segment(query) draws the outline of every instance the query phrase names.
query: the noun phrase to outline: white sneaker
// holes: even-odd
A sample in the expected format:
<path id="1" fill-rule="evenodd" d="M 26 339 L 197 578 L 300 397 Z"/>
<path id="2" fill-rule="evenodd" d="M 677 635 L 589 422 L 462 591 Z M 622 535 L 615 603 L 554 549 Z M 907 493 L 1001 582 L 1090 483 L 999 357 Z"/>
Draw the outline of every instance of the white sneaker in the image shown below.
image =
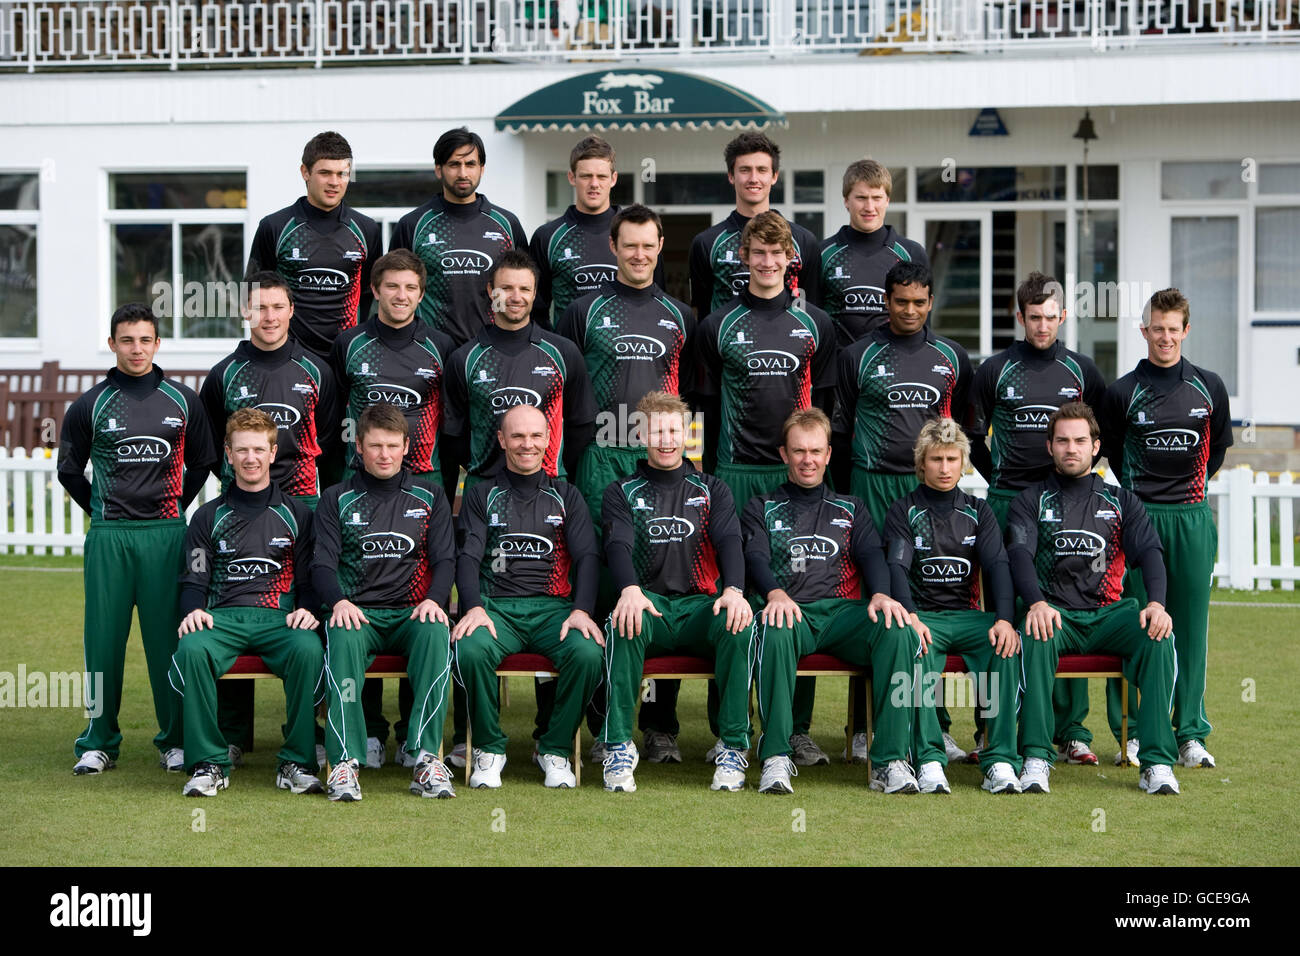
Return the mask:
<path id="1" fill-rule="evenodd" d="M 197 764 L 190 779 L 183 787 L 183 796 L 207 797 L 216 795 L 220 790 L 228 788 L 229 782 L 227 775 L 221 768 L 214 764 L 205 762 Z"/>
<path id="2" fill-rule="evenodd" d="M 603 765 L 608 754 L 609 745 L 598 739 L 593 742 L 589 752 L 589 760 L 594 765 Z"/>
<path id="3" fill-rule="evenodd" d="M 424 797 L 437 798 L 452 798 L 456 796 L 449 772 L 443 762 L 434 754 L 423 750 L 417 757 L 412 756 L 416 763 L 409 789 L 411 793 Z"/>
<path id="4" fill-rule="evenodd" d="M 185 764 L 184 754 L 182 748 L 171 748 L 161 753 L 159 762 L 159 766 L 169 772 L 180 772 L 184 770 Z"/>
<path id="5" fill-rule="evenodd" d="M 1189 740 L 1179 746 L 1179 764 L 1186 768 L 1215 767 L 1215 761 L 1199 740 Z"/>
<path id="6" fill-rule="evenodd" d="M 994 794 L 1021 793 L 1020 783 L 1011 764 L 1007 762 L 997 762 L 990 766 L 985 773 L 982 785 L 982 789 Z"/>
<path id="7" fill-rule="evenodd" d="M 385 744 L 375 737 L 368 737 L 366 741 L 366 754 L 365 767 L 368 769 L 377 769 L 381 768 L 385 760 L 386 753 L 385 748 Z"/>
<path id="8" fill-rule="evenodd" d="M 851 742 L 852 763 L 857 764 L 865 764 L 869 762 L 869 743 L 867 735 L 864 731 L 853 734 Z M 848 753 L 842 750 L 842 759 L 848 759 Z"/>
<path id="9" fill-rule="evenodd" d="M 485 752 L 475 747 L 473 754 L 474 764 L 470 779 L 470 787 L 476 789 L 481 788 L 494 789 L 502 787 L 501 773 L 507 762 L 506 755 Z"/>
<path id="10" fill-rule="evenodd" d="M 1170 766 L 1153 764 L 1142 770 L 1139 780 L 1139 787 L 1145 792 L 1152 795 L 1176 795 L 1180 793 L 1179 785 Z"/>
<path id="11" fill-rule="evenodd" d="M 316 794 L 323 793 L 324 789 L 319 779 L 301 766 L 291 761 L 282 761 L 278 767 L 275 781 L 277 789 L 286 789 L 295 794 Z"/>
<path id="12" fill-rule="evenodd" d="M 716 760 L 716 769 L 710 786 L 710 790 L 740 791 L 745 785 L 745 770 L 749 766 L 744 751 L 726 746 L 720 740 Z"/>
<path id="13" fill-rule="evenodd" d="M 1114 758 L 1114 764 L 1117 766 L 1139 766 L 1138 754 L 1139 748 L 1139 739 L 1133 738 L 1128 741 L 1125 750 L 1117 752 Z"/>
<path id="14" fill-rule="evenodd" d="M 1049 780 L 1051 765 L 1043 758 L 1026 758 L 1019 782 L 1022 793 L 1050 793 Z"/>
<path id="15" fill-rule="evenodd" d="M 938 761 L 931 761 L 921 764 L 916 778 L 920 793 L 933 793 L 950 794 L 951 790 L 945 775 L 943 767 Z"/>
<path id="16" fill-rule="evenodd" d="M 549 788 L 559 788 L 570 789 L 576 787 L 576 778 L 569 758 L 553 754 L 540 754 L 538 760 L 539 765 L 545 773 L 544 785 Z"/>
<path id="17" fill-rule="evenodd" d="M 1058 748 L 1058 755 L 1064 758 L 1068 764 L 1097 766 L 1099 760 L 1087 743 L 1080 740 L 1069 740 L 1062 747 Z"/>
<path id="18" fill-rule="evenodd" d="M 358 777 L 359 771 L 359 765 L 356 759 L 343 760 L 332 768 L 327 780 L 327 788 L 328 796 L 331 801 L 352 802 L 359 802 L 362 798 Z"/>
<path id="19" fill-rule="evenodd" d="M 455 744 L 446 761 L 450 765 L 459 769 L 463 769 L 467 763 L 467 752 L 465 742 L 458 743 L 460 744 Z"/>
<path id="20" fill-rule="evenodd" d="M 712 747 L 708 750 L 704 756 L 704 762 L 708 764 L 716 764 L 717 757 L 720 751 L 725 746 L 719 738 Z"/>
<path id="21" fill-rule="evenodd" d="M 911 768 L 906 761 L 900 759 L 891 761 L 887 765 L 873 767 L 869 782 L 870 789 L 890 794 L 897 793 L 914 794 L 919 792 L 919 786 Z"/>
<path id="22" fill-rule="evenodd" d="M 80 775 L 97 774 L 115 767 L 115 763 L 103 750 L 90 750 L 81 755 L 74 767 L 73 774 Z"/>
<path id="23" fill-rule="evenodd" d="M 790 778 L 798 774 L 797 768 L 788 755 L 777 755 L 766 759 L 763 763 L 759 788 L 759 793 L 784 794 L 793 794 L 793 789 Z"/>
<path id="24" fill-rule="evenodd" d="M 604 788 L 611 792 L 635 792 L 636 788 L 633 772 L 639 763 L 639 755 L 634 744 L 630 740 L 619 744 L 606 744 L 603 765 Z"/>
<path id="25" fill-rule="evenodd" d="M 950 764 L 964 762 L 967 757 L 967 751 L 962 748 L 949 733 L 943 733 L 943 741 L 946 755 Z"/>
<path id="26" fill-rule="evenodd" d="M 399 745 L 395 751 L 394 762 L 397 766 L 405 768 L 412 769 L 418 766 L 420 761 L 417 756 L 406 751 L 403 746 Z"/>
<path id="27" fill-rule="evenodd" d="M 793 734 L 789 740 L 794 763 L 801 766 L 829 765 L 830 760 L 827 754 L 806 734 Z"/>

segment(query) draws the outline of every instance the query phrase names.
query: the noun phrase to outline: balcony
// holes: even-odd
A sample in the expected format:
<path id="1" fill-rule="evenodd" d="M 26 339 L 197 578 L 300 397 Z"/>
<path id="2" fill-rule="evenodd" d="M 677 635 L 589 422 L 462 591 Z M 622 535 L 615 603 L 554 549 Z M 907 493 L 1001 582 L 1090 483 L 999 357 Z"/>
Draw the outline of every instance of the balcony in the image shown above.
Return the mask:
<path id="1" fill-rule="evenodd" d="M 196 0 L 87 0 L 63 2 L 0 1 L 0 71 L 305 67 L 422 63 L 620 61 L 676 56 L 758 56 L 781 59 L 828 54 L 946 53 L 997 54 L 1166 49 L 1174 45 L 1274 45 L 1300 42 L 1300 0 L 373 0 L 270 0 L 263 2 Z"/>

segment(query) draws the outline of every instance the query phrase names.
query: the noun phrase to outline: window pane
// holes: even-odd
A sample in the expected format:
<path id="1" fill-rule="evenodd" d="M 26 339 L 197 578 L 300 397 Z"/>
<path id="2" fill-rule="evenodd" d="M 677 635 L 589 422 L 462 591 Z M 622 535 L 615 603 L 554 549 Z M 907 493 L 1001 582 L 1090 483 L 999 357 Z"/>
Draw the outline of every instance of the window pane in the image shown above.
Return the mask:
<path id="1" fill-rule="evenodd" d="M 639 173 L 635 171 L 619 172 L 619 178 L 611 189 L 610 200 L 613 205 L 624 206 L 633 204 L 635 197 L 635 181 Z"/>
<path id="2" fill-rule="evenodd" d="M 432 168 L 425 170 L 375 170 L 363 169 L 356 172 L 354 180 L 349 184 L 345 197 L 346 203 L 354 208 L 378 207 L 413 208 L 422 204 L 441 191 L 441 185 Z"/>
<path id="3" fill-rule="evenodd" d="M 1078 245 L 1078 267 L 1079 285 L 1071 310 L 1078 323 L 1078 345 L 1081 352 L 1092 357 L 1106 382 L 1114 381 L 1117 376 L 1117 334 L 1121 305 L 1130 310 L 1140 310 L 1144 302 L 1121 303 L 1118 282 L 1118 210 L 1089 210 L 1085 224 L 1081 215 Z"/>
<path id="4" fill-rule="evenodd" d="M 39 183 L 37 174 L 13 173 L 0 174 L 0 209 L 19 210 L 34 210 L 39 208 Z"/>
<path id="5" fill-rule="evenodd" d="M 824 236 L 823 229 L 823 214 L 819 211 L 815 212 L 809 211 L 797 211 L 794 215 L 794 221 L 808 229 L 812 234 L 820 239 Z"/>
<path id="6" fill-rule="evenodd" d="M 794 176 L 794 203 L 822 203 L 824 199 L 824 175 L 821 170 L 815 171 L 795 171 Z"/>
<path id="7" fill-rule="evenodd" d="M 1247 186 L 1241 175 L 1244 169 L 1236 162 L 1204 162 L 1200 163 L 1166 162 L 1162 164 L 1162 199 L 1178 199 L 1207 200 L 1242 199 L 1247 198 Z"/>
<path id="8" fill-rule="evenodd" d="M 203 171 L 180 173 L 115 173 L 110 176 L 110 209 L 183 209 L 222 208 L 231 209 L 246 208 L 246 177 L 244 172 L 214 172 Z"/>
<path id="9" fill-rule="evenodd" d="M 1172 282 L 1189 301 L 1194 332 L 1183 343 L 1183 354 L 1189 361 L 1218 373 L 1223 379 L 1229 394 L 1237 394 L 1238 308 L 1238 219 L 1234 217 L 1190 217 L 1173 219 L 1171 231 Z"/>
<path id="10" fill-rule="evenodd" d="M 33 225 L 0 225 L 0 337 L 35 337 L 37 333 L 37 287 L 36 276 L 37 254 L 37 227 Z"/>
<path id="11" fill-rule="evenodd" d="M 1285 208 L 1257 208 L 1256 213 L 1256 257 L 1255 280 L 1256 309 L 1281 311 L 1294 310 L 1300 298 L 1300 273 L 1296 269 L 1296 263 L 1300 261 L 1300 207 Z"/>
<path id="12" fill-rule="evenodd" d="M 958 220 L 950 221 L 930 220 L 926 224 L 925 246 L 931 259 L 934 299 L 929 319 L 933 330 L 956 341 L 973 354 L 978 353 L 980 341 L 980 278 L 981 222 Z"/>
<path id="13" fill-rule="evenodd" d="M 118 224 L 113 227 L 115 270 L 112 306 L 114 310 L 129 302 L 143 302 L 153 307 L 159 322 L 160 337 L 173 335 L 172 321 L 173 301 L 171 293 L 172 269 L 172 226 L 164 224 Z"/>
<path id="14" fill-rule="evenodd" d="M 1065 184 L 1065 166 L 1026 167 L 931 167 L 918 169 L 918 200 L 923 202 L 1018 201 L 1061 200 L 1066 199 Z M 899 195 L 896 184 L 894 194 Z"/>
<path id="15" fill-rule="evenodd" d="M 1088 165 L 1087 170 L 1088 200 L 1117 200 L 1119 196 L 1119 169 L 1117 165 Z M 1084 199 L 1084 167 L 1080 165 L 1076 167 L 1076 198 L 1080 200 Z"/>
<path id="16" fill-rule="evenodd" d="M 1291 164 L 1266 164 L 1261 166 L 1258 188 L 1261 194 L 1300 194 L 1300 162 Z"/>
<path id="17" fill-rule="evenodd" d="M 891 185 L 890 196 L 891 202 L 906 202 L 908 197 L 907 192 L 907 167 L 890 169 L 891 181 Z"/>
<path id="18" fill-rule="evenodd" d="M 650 205 L 682 205 L 689 204 L 735 206 L 735 191 L 726 176 L 715 172 L 702 173 L 675 173 L 659 174 L 655 181 L 645 183 L 646 203 Z M 771 201 L 777 202 L 775 188 Z"/>
<path id="19" fill-rule="evenodd" d="M 242 276 L 242 224 L 185 225 L 181 227 L 183 289 L 181 333 L 185 338 L 237 338 L 242 336 L 239 281 Z"/>

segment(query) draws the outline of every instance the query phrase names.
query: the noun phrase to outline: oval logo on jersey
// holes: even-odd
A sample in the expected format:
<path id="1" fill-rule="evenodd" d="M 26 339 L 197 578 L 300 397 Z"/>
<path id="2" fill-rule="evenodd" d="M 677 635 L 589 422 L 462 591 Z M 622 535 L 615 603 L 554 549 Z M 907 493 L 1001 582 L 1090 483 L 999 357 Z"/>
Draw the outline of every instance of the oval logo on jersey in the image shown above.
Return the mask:
<path id="1" fill-rule="evenodd" d="M 374 532 L 361 535 L 360 542 L 364 558 L 400 558 L 412 552 L 416 546 L 413 539 L 406 535 L 396 532 Z"/>
<path id="2" fill-rule="evenodd" d="M 863 285 L 850 287 L 844 290 L 842 294 L 843 302 L 846 308 L 869 309 L 884 311 L 885 307 L 884 290 L 877 287 Z"/>
<path id="3" fill-rule="evenodd" d="M 1058 531 L 1055 535 L 1053 544 L 1057 554 L 1069 554 L 1091 556 L 1104 553 L 1106 546 L 1106 541 L 1102 536 L 1096 533 L 1084 530 L 1071 529 Z"/>
<path id="4" fill-rule="evenodd" d="M 491 405 L 494 410 L 500 410 L 521 405 L 541 406 L 541 397 L 535 390 L 516 386 L 508 386 L 491 391 L 489 395 Z"/>
<path id="5" fill-rule="evenodd" d="M 1158 430 L 1146 433 L 1143 437 L 1146 448 L 1176 451 L 1194 448 L 1199 444 L 1200 436 L 1197 432 L 1187 429 L 1172 428 Z"/>
<path id="6" fill-rule="evenodd" d="M 118 439 L 115 445 L 118 458 L 123 461 L 154 460 L 159 460 L 170 456 L 172 449 L 170 443 L 165 439 L 153 436 L 131 436 Z"/>
<path id="7" fill-rule="evenodd" d="M 1050 415 L 1058 409 L 1054 406 L 1046 405 L 1021 405 L 1014 411 L 1014 421 L 1017 427 L 1037 430 L 1046 429 Z"/>
<path id="8" fill-rule="evenodd" d="M 666 353 L 666 348 L 662 342 L 650 336 L 629 333 L 617 336 L 613 341 L 615 353 L 620 356 L 635 357 L 660 358 Z"/>
<path id="9" fill-rule="evenodd" d="M 923 383 L 903 382 L 897 383 L 890 387 L 887 393 L 888 402 L 896 404 L 933 406 L 938 403 L 941 397 L 940 391 L 933 386 Z"/>
<path id="10" fill-rule="evenodd" d="M 484 253 L 471 249 L 453 249 L 445 251 L 440 255 L 439 264 L 443 270 L 481 272 L 491 267 L 493 259 Z"/>
<path id="11" fill-rule="evenodd" d="M 759 350 L 749 353 L 746 359 L 746 366 L 750 372 L 758 372 L 771 374 L 795 372 L 800 364 L 798 359 L 790 353 L 778 350 Z"/>
<path id="12" fill-rule="evenodd" d="M 346 287 L 351 281 L 350 277 L 341 270 L 323 267 L 315 267 L 301 270 L 296 277 L 299 288 L 310 288 L 330 290 Z"/>
<path id="13" fill-rule="evenodd" d="M 529 533 L 508 533 L 501 536 L 498 542 L 499 553 L 504 556 L 534 559 L 547 558 L 553 551 L 553 543 L 546 537 Z"/>
<path id="14" fill-rule="evenodd" d="M 584 264 L 577 267 L 573 273 L 573 280 L 580 285 L 598 285 L 604 282 L 612 282 L 616 276 L 616 266 L 609 264 L 596 263 L 592 264 Z"/>
<path id="15" fill-rule="evenodd" d="M 818 535 L 804 535 L 791 538 L 789 542 L 789 550 L 792 557 L 809 557 L 827 559 L 835 557 L 839 551 L 839 544 L 832 539 Z"/>
<path id="16" fill-rule="evenodd" d="M 972 565 L 970 561 L 962 557 L 941 555 L 936 555 L 925 558 L 921 563 L 920 570 L 923 577 L 931 580 L 940 579 L 965 578 L 972 571 Z"/>
<path id="17" fill-rule="evenodd" d="M 646 527 L 648 536 L 653 540 L 659 540 L 671 538 L 685 538 L 694 534 L 696 528 L 693 522 L 683 517 L 670 515 L 671 516 L 660 516 L 648 520 Z"/>
<path id="18" fill-rule="evenodd" d="M 301 413 L 292 406 L 281 403 L 265 403 L 255 407 L 267 414 L 276 424 L 280 428 L 293 428 L 301 419 Z"/>
<path id="19" fill-rule="evenodd" d="M 272 573 L 281 569 L 281 564 L 269 558 L 260 556 L 239 559 L 228 563 L 227 568 L 228 573 L 234 577 L 249 578 Z"/>
<path id="20" fill-rule="evenodd" d="M 407 409 L 419 406 L 423 401 L 419 393 L 407 387 L 386 383 L 376 383 L 366 388 L 366 399 L 369 404 L 388 404 L 403 409 Z"/>

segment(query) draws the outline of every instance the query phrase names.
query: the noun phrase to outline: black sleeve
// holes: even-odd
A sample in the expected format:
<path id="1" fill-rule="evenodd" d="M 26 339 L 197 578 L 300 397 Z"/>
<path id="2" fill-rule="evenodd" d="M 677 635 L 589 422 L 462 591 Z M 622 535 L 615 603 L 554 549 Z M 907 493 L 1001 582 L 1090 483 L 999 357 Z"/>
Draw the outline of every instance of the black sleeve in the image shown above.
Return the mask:
<path id="1" fill-rule="evenodd" d="M 294 502 L 291 506 L 298 524 L 298 532 L 294 544 L 294 566 L 295 608 L 308 610 L 315 614 L 320 610 L 321 601 L 312 585 L 311 564 L 314 551 L 314 518 L 310 509 L 298 502 Z"/>
<path id="2" fill-rule="evenodd" d="M 566 474 L 573 476 L 577 475 L 582 457 L 586 449 L 592 442 L 596 433 L 596 427 L 594 421 L 581 424 L 567 425 L 565 429 L 563 459 Z"/>
<path id="3" fill-rule="evenodd" d="M 951 407 L 951 417 L 961 426 L 963 417 L 968 413 L 973 373 L 969 355 L 960 345 L 956 345 L 958 360 L 957 379 L 952 396 Z"/>
<path id="4" fill-rule="evenodd" d="M 330 365 L 322 363 L 320 370 L 319 398 L 314 414 L 317 440 L 320 445 L 322 458 L 331 454 L 341 443 L 341 420 L 345 410 L 344 396 L 339 381 Z"/>
<path id="5" fill-rule="evenodd" d="M 468 387 L 465 380 L 461 349 L 456 350 L 445 366 L 443 380 L 443 406 L 442 439 L 463 437 L 468 438 L 468 421 L 469 407 Z"/>
<path id="6" fill-rule="evenodd" d="M 698 375 L 697 356 L 699 323 L 687 306 L 682 312 L 684 325 L 684 339 L 679 361 L 678 391 L 683 399 L 695 410 L 698 403 L 697 395 L 698 389 Z M 686 306 L 674 298 L 673 303 L 678 306 Z"/>
<path id="7" fill-rule="evenodd" d="M 865 592 L 870 595 L 878 593 L 889 594 L 889 586 L 890 576 L 886 567 L 882 543 L 869 513 L 865 506 L 855 514 L 851 534 L 851 547 L 853 558 L 858 565 L 865 585 Z"/>
<path id="8" fill-rule="evenodd" d="M 575 486 L 566 484 L 564 492 L 566 511 L 564 527 L 565 541 L 573 561 L 571 582 L 574 608 L 594 615 L 600 574 L 600 560 L 597 540 L 585 500 Z"/>
<path id="9" fill-rule="evenodd" d="M 1016 592 L 1027 605 L 1046 600 L 1039 586 L 1034 561 L 1037 544 L 1037 515 L 1034 510 L 1032 493 L 1026 491 L 1017 496 L 1012 502 L 1008 515 L 1007 530 L 1007 553 L 1011 568 L 1011 574 Z"/>
<path id="10" fill-rule="evenodd" d="M 1211 375 L 1209 384 L 1213 403 L 1210 430 L 1210 455 L 1207 462 L 1206 481 L 1214 476 L 1222 465 L 1227 450 L 1234 442 L 1231 425 L 1229 396 L 1221 377 Z"/>
<path id="11" fill-rule="evenodd" d="M 711 495 L 709 527 L 709 535 L 716 554 L 723 587 L 735 587 L 743 590 L 745 583 L 745 562 L 742 549 L 741 526 L 736 511 L 734 500 L 729 489 L 720 479 L 711 483 Z"/>
<path id="12" fill-rule="evenodd" d="M 771 592 L 781 588 L 771 570 L 770 542 L 763 516 L 763 503 L 757 495 L 745 504 L 741 519 L 744 542 L 744 558 L 750 586 L 765 599 Z"/>
<path id="13" fill-rule="evenodd" d="M 827 315 L 818 310 L 815 319 L 819 330 L 820 342 L 812 361 L 811 377 L 812 389 L 812 404 L 824 411 L 829 418 L 833 418 L 837 384 L 839 348 L 838 340 L 833 323 Z"/>
<path id="14" fill-rule="evenodd" d="M 546 253 L 546 246 L 549 240 L 549 232 L 545 224 L 536 230 L 527 246 L 527 250 L 539 269 L 538 287 L 531 314 L 531 320 L 544 329 L 558 328 L 558 324 L 553 324 L 551 320 L 552 290 L 552 268 Z"/>
<path id="15" fill-rule="evenodd" d="M 564 385 L 564 465 L 569 475 L 576 475 L 578 465 L 583 453 L 595 434 L 595 420 L 597 411 L 594 393 L 584 358 L 573 343 L 565 338 L 565 360 L 568 367 Z"/>
<path id="16" fill-rule="evenodd" d="M 486 549 L 486 518 L 484 508 L 486 491 L 478 494 L 476 488 L 462 498 L 462 504 L 457 520 L 458 529 L 463 538 L 456 565 L 456 583 L 458 595 L 458 607 L 461 614 L 482 604 L 479 585 L 480 572 Z"/>
<path id="17" fill-rule="evenodd" d="M 693 239 L 689 253 L 689 270 L 691 303 L 695 310 L 698 319 L 702 320 L 711 312 L 712 288 L 713 275 L 708 260 L 702 233 Z"/>
<path id="18" fill-rule="evenodd" d="M 555 333 L 574 343 L 580 351 L 584 350 L 582 338 L 581 321 L 583 309 L 578 306 L 586 297 L 574 300 L 556 320 L 554 329 Z"/>
<path id="19" fill-rule="evenodd" d="M 990 506 L 981 500 L 977 506 L 979 517 L 976 546 L 980 564 L 989 592 L 986 597 L 986 609 L 995 613 L 998 619 L 1012 622 L 1014 613 L 1014 592 L 1010 572 L 1010 567 L 1001 532 Z"/>
<path id="20" fill-rule="evenodd" d="M 65 415 L 61 432 L 57 473 L 59 482 L 81 509 L 90 515 L 92 490 L 91 484 L 84 474 L 92 443 L 92 429 L 89 404 L 82 400 L 73 402 Z"/>
<path id="21" fill-rule="evenodd" d="M 888 565 L 890 585 L 890 595 L 901 604 L 909 613 L 916 614 L 917 610 L 911 590 L 907 569 L 902 566 L 891 561 Z"/>
<path id="22" fill-rule="evenodd" d="M 1083 355 L 1081 363 L 1084 375 L 1082 400 L 1095 412 L 1099 411 L 1100 406 L 1103 401 L 1107 388 L 1106 383 L 1095 363 Z"/>
<path id="23" fill-rule="evenodd" d="M 970 457 L 972 466 L 987 482 L 992 483 L 992 458 L 987 443 L 989 429 L 995 398 L 993 392 L 997 374 L 1001 364 L 989 359 L 984 361 L 975 372 L 972 381 L 964 428 L 971 445 Z"/>
<path id="24" fill-rule="evenodd" d="M 930 261 L 924 248 L 921 244 L 909 239 L 903 238 L 900 240 L 911 257 L 911 261 L 929 267 Z"/>
<path id="25" fill-rule="evenodd" d="M 454 533 L 450 508 L 445 494 L 440 487 L 433 487 L 434 501 L 430 511 L 430 519 L 427 534 L 427 560 L 430 573 L 430 584 L 424 596 L 445 609 L 448 604 L 456 567 L 456 554 Z"/>
<path id="26" fill-rule="evenodd" d="M 323 607 L 330 609 L 345 597 L 338 580 L 337 568 L 341 552 L 341 531 L 338 521 L 338 493 L 331 490 L 322 495 L 315 512 L 314 531 L 314 550 L 311 567 L 311 585 Z"/>
<path id="27" fill-rule="evenodd" d="M 214 554 L 211 545 L 210 536 L 214 510 L 202 508 L 195 513 L 186 530 L 184 550 L 184 572 L 179 576 L 180 592 L 180 614 L 182 618 L 195 610 L 206 608 Z"/>
<path id="28" fill-rule="evenodd" d="M 213 432 L 198 396 L 191 393 L 187 397 L 188 413 L 186 422 L 184 460 L 185 470 L 182 485 L 181 508 L 187 508 L 197 495 L 216 466 L 218 460 L 213 441 Z"/>
<path id="29" fill-rule="evenodd" d="M 506 210 L 502 210 L 506 215 L 511 228 L 511 240 L 513 248 L 531 253 L 529 238 L 523 227 L 521 222 L 515 214 Z M 535 259 L 535 263 L 540 266 L 541 262 Z"/>
<path id="30" fill-rule="evenodd" d="M 632 585 L 639 585 L 632 558 L 634 535 L 630 512 L 624 495 L 620 490 L 618 482 L 611 482 L 605 489 L 602 499 L 602 525 L 605 554 L 616 592 L 620 593 L 625 588 Z"/>
<path id="31" fill-rule="evenodd" d="M 906 518 L 905 505 L 901 499 L 890 506 L 886 519 L 886 551 L 889 574 L 891 596 L 898 601 L 912 614 L 917 610 L 910 586 L 909 573 L 914 555 L 914 540 Z"/>
<path id="32" fill-rule="evenodd" d="M 358 280 L 360 284 L 358 310 L 356 322 L 360 325 L 369 318 L 374 302 L 373 293 L 371 289 L 371 275 L 373 266 L 382 253 L 382 230 L 378 223 L 371 221 L 366 237 L 367 254 Z"/>
<path id="33" fill-rule="evenodd" d="M 798 287 L 802 291 L 805 302 L 819 307 L 822 296 L 821 285 L 821 240 L 805 228 L 799 227 L 802 234 L 800 254 L 801 261 L 798 278 Z"/>
<path id="34" fill-rule="evenodd" d="M 1118 382 L 1105 390 L 1097 415 L 1101 442 L 1101 453 L 1108 461 L 1110 470 L 1118 478 L 1122 472 L 1123 462 L 1123 452 L 1127 426 L 1127 418 L 1124 408 L 1126 397 L 1122 392 Z"/>
<path id="35" fill-rule="evenodd" d="M 1120 489 L 1119 495 L 1123 510 L 1122 548 L 1131 563 L 1140 567 L 1143 573 L 1143 583 L 1149 600 L 1165 605 L 1167 597 L 1167 577 L 1163 554 L 1163 546 L 1150 521 L 1145 509 L 1137 495 L 1124 489 Z"/>
<path id="36" fill-rule="evenodd" d="M 224 431 L 227 417 L 221 381 L 224 371 L 229 365 L 224 359 L 213 367 L 205 377 L 199 393 L 200 400 L 211 431 L 213 447 L 218 450 L 224 447 Z M 222 456 L 218 454 L 211 473 L 220 480 L 223 462 Z"/>
<path id="37" fill-rule="evenodd" d="M 263 270 L 277 271 L 275 240 L 272 230 L 267 218 L 263 218 L 259 223 L 250 249 L 250 255 L 245 275 L 250 277 L 253 273 Z"/>
<path id="38" fill-rule="evenodd" d="M 859 395 L 859 388 L 857 378 L 856 357 L 860 354 L 856 346 L 840 350 L 837 362 L 835 415 L 833 419 L 833 433 L 852 437 Z"/>
<path id="39" fill-rule="evenodd" d="M 388 251 L 391 252 L 397 249 L 411 249 L 413 240 L 413 231 L 416 218 L 412 212 L 402 217 L 394 227 L 390 235 Z"/>

